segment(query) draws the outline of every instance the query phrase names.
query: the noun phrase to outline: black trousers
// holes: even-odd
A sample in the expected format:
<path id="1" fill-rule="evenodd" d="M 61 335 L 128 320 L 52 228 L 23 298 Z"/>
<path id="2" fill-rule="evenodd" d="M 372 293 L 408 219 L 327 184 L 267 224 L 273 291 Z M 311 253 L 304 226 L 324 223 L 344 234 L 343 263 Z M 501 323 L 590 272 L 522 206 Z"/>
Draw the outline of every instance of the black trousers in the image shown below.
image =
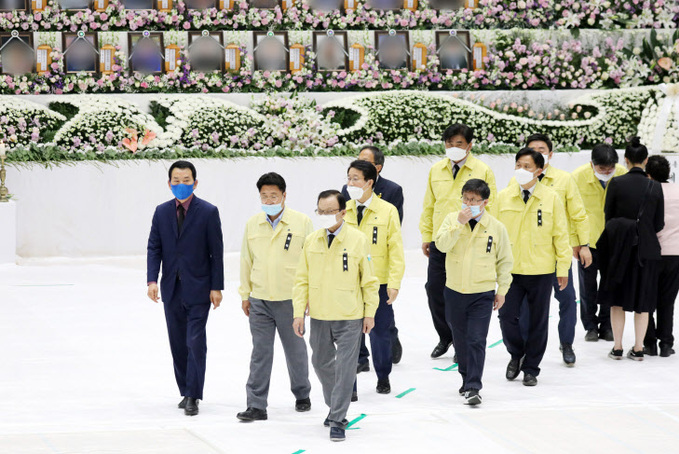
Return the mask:
<path id="1" fill-rule="evenodd" d="M 482 293 L 463 294 L 446 287 L 444 291 L 447 317 L 449 321 L 455 342 L 458 359 L 458 370 L 463 380 L 463 390 L 482 389 L 482 379 L 485 361 L 486 343 L 493 307 L 495 292 L 491 291 Z"/>
<path id="2" fill-rule="evenodd" d="M 644 344 L 648 346 L 652 345 L 659 341 L 661 347 L 673 347 L 674 338 L 672 333 L 673 329 L 674 306 L 679 290 L 679 256 L 663 256 L 660 265 L 658 287 L 657 314 L 657 326 L 655 322 L 653 313 L 649 313 L 649 323 L 645 339 Z"/>
<path id="3" fill-rule="evenodd" d="M 446 319 L 445 300 L 444 293 L 446 278 L 446 270 L 445 266 L 446 254 L 437 249 L 433 241 L 430 245 L 430 252 L 428 264 L 427 281 L 425 287 L 428 298 L 428 302 L 434 326 L 438 334 L 441 343 L 447 345 L 453 342 L 453 338 L 451 329 Z"/>
<path id="4" fill-rule="evenodd" d="M 544 275 L 525 275 L 513 274 L 513 280 L 505 299 L 505 303 L 499 312 L 500 324 L 504 343 L 513 359 L 519 359 L 525 356 L 522 368 L 523 372 L 538 376 L 540 371 L 539 365 L 546 350 L 548 335 L 548 321 L 552 287 L 553 273 Z M 528 303 L 529 323 L 527 337 L 524 342 L 519 323 L 521 304 L 525 297 Z"/>
<path id="5" fill-rule="evenodd" d="M 598 252 L 595 248 L 590 248 L 592 255 L 592 264 L 586 268 L 578 261 L 579 283 L 580 307 L 581 320 L 585 331 L 596 330 L 600 332 L 611 330 L 610 317 L 610 307 L 604 299 L 598 298 L 598 287 L 597 278 L 599 271 L 599 261 Z"/>

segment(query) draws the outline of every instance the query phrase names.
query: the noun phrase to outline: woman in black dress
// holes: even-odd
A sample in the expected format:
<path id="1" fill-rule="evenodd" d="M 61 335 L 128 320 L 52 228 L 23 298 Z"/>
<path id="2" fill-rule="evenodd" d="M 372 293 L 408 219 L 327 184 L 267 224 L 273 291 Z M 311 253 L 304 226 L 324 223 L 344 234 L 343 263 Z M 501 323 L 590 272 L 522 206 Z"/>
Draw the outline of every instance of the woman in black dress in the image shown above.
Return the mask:
<path id="1" fill-rule="evenodd" d="M 623 350 L 622 343 L 626 312 L 634 312 L 635 344 L 627 355 L 630 359 L 643 360 L 644 338 L 648 324 L 649 312 L 654 311 L 657 297 L 658 268 L 661 255 L 657 234 L 664 227 L 664 206 L 662 189 L 660 184 L 648 178 L 644 168 L 648 157 L 648 149 L 635 136 L 625 149 L 625 159 L 629 173 L 612 179 L 608 185 L 604 209 L 606 226 L 601 238 L 597 244 L 602 261 L 602 290 L 600 297 L 606 299 L 611 308 L 611 322 L 614 338 L 614 346 L 608 357 L 622 359 Z"/>

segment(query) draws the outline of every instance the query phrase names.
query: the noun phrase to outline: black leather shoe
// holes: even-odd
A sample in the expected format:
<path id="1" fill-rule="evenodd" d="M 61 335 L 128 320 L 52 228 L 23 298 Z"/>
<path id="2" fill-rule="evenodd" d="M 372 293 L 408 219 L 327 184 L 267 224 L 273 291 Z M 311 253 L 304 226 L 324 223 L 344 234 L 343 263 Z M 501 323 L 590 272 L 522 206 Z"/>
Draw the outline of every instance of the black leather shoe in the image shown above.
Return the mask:
<path id="1" fill-rule="evenodd" d="M 370 371 L 370 367 L 369 362 L 364 362 L 366 363 L 358 363 L 357 368 L 357 374 L 361 373 L 362 372 L 368 372 Z"/>
<path id="2" fill-rule="evenodd" d="M 654 344 L 650 345 L 644 346 L 643 351 L 644 354 L 650 356 L 657 356 L 658 354 L 658 349 L 657 344 Z"/>
<path id="3" fill-rule="evenodd" d="M 449 349 L 452 344 L 452 342 L 446 344 L 439 342 L 432 352 L 431 354 L 431 358 L 438 358 L 445 354 Z"/>
<path id="4" fill-rule="evenodd" d="M 345 429 L 344 429 L 337 427 L 331 427 L 330 430 L 330 440 L 334 442 L 338 442 L 345 441 L 346 437 L 345 433 Z"/>
<path id="5" fill-rule="evenodd" d="M 571 344 L 561 344 L 560 349 L 562 353 L 564 363 L 569 367 L 573 367 L 576 361 L 576 357 Z"/>
<path id="6" fill-rule="evenodd" d="M 460 396 L 465 396 L 465 394 L 464 385 L 459 388 L 458 392 Z"/>
<path id="7" fill-rule="evenodd" d="M 531 374 L 527 373 L 524 373 L 523 384 L 524 386 L 528 386 L 532 387 L 537 385 L 537 378 Z"/>
<path id="8" fill-rule="evenodd" d="M 268 416 L 266 410 L 263 410 L 251 407 L 247 407 L 246 411 L 238 413 L 237 416 L 238 419 L 244 422 L 251 422 L 261 420 L 267 420 Z"/>
<path id="9" fill-rule="evenodd" d="M 357 402 L 358 400 L 358 396 L 357 391 L 353 391 L 352 394 L 351 398 L 351 402 Z"/>
<path id="10" fill-rule="evenodd" d="M 508 364 L 506 371 L 506 379 L 511 381 L 517 378 L 520 372 L 521 367 L 523 362 L 523 358 L 517 359 L 512 358 Z"/>
<path id="11" fill-rule="evenodd" d="M 592 329 L 588 330 L 585 336 L 585 341 L 590 342 L 597 342 L 599 339 L 599 335 L 597 330 L 595 329 Z"/>
<path id="12" fill-rule="evenodd" d="M 471 389 L 466 392 L 465 397 L 465 404 L 467 405 L 474 406 L 478 405 L 482 403 L 482 398 L 479 393 L 479 390 L 473 389 Z"/>
<path id="13" fill-rule="evenodd" d="M 198 400 L 191 397 L 187 397 L 186 405 L 185 406 L 184 411 L 185 415 L 190 416 L 194 416 L 198 414 L 199 413 Z"/>
<path id="14" fill-rule="evenodd" d="M 403 352 L 402 345 L 398 337 L 396 337 L 394 341 L 393 343 L 392 341 L 392 362 L 393 364 L 397 364 L 401 362 Z"/>
<path id="15" fill-rule="evenodd" d="M 671 355 L 675 354 L 675 350 L 671 347 L 667 346 L 661 346 L 659 356 L 662 357 L 668 357 Z"/>
<path id="16" fill-rule="evenodd" d="M 187 399 L 188 399 L 187 397 L 183 397 L 182 401 L 178 404 L 178 408 L 180 409 L 184 409 L 186 407 Z"/>
<path id="17" fill-rule="evenodd" d="M 456 353 L 455 353 L 453 358 L 453 362 L 454 364 L 458 364 L 458 358 Z"/>
<path id="18" fill-rule="evenodd" d="M 389 394 L 391 391 L 390 382 L 388 378 L 384 379 L 378 379 L 378 382 L 376 388 L 377 393 L 382 394 Z"/>
<path id="19" fill-rule="evenodd" d="M 614 341 L 614 338 L 613 333 L 611 329 L 606 329 L 601 332 L 599 338 L 610 342 Z"/>
<path id="20" fill-rule="evenodd" d="M 311 403 L 310 398 L 305 398 L 307 399 L 302 399 L 296 400 L 295 406 L 295 410 L 298 412 L 305 412 L 310 411 L 311 407 Z"/>

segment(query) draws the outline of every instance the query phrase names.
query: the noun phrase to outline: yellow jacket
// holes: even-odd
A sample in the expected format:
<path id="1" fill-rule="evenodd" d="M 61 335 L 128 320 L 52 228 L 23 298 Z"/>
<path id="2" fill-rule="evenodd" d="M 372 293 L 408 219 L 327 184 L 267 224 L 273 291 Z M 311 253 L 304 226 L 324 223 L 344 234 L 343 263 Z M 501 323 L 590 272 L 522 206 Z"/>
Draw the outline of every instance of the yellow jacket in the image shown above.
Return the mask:
<path id="1" fill-rule="evenodd" d="M 595 248 L 596 244 L 604 229 L 605 223 L 604 209 L 605 195 L 605 191 L 600 182 L 596 177 L 590 163 L 578 167 L 572 174 L 574 180 L 580 192 L 588 218 L 589 224 L 589 237 L 587 243 L 589 243 L 591 248 Z M 627 173 L 627 169 L 619 164 L 616 164 L 614 175 L 616 177 Z"/>
<path id="2" fill-rule="evenodd" d="M 266 214 L 260 213 L 251 217 L 247 222 L 241 248 L 240 273 L 240 283 L 239 292 L 242 300 L 246 300 L 250 296 L 259 299 L 271 301 L 282 301 L 291 299 L 297 265 L 307 235 L 313 231 L 313 226 L 309 217 L 286 206 L 274 231 L 269 223 Z"/>
<path id="3" fill-rule="evenodd" d="M 513 256 L 508 232 L 503 224 L 487 212 L 484 212 L 473 231 L 468 223 L 461 225 L 457 219 L 459 212 L 453 212 L 446 217 L 434 240 L 438 249 L 446 254 L 446 286 L 457 292 L 467 294 L 495 291 L 497 286 L 497 295 L 506 295 L 512 281 Z"/>
<path id="4" fill-rule="evenodd" d="M 365 234 L 369 244 L 373 271 L 381 284 L 386 284 L 388 288 L 399 289 L 405 270 L 405 264 L 403 244 L 400 221 L 397 209 L 391 204 L 373 195 L 369 205 L 364 210 L 361 225 L 357 225 L 357 203 L 354 199 L 347 202 L 347 213 L 345 217 L 345 222 Z"/>
<path id="5" fill-rule="evenodd" d="M 521 187 L 513 180 L 508 186 L 498 194 L 497 206 L 492 213 L 505 225 L 509 234 L 514 260 L 513 274 L 537 275 L 554 273 L 556 264 L 556 276 L 567 277 L 572 261 L 572 252 L 568 241 L 567 220 L 564 208 L 557 193 L 538 182 L 528 202 L 524 204 Z"/>
<path id="6" fill-rule="evenodd" d="M 569 234 L 569 243 L 571 247 L 582 246 L 589 242 L 589 224 L 585 208 L 577 186 L 575 181 L 569 173 L 549 165 L 545 171 L 541 183 L 553 190 L 559 195 L 566 212 L 567 218 L 567 226 Z M 511 182 L 515 181 L 513 177 Z"/>
<path id="7" fill-rule="evenodd" d="M 379 281 L 373 274 L 369 251 L 369 246 L 364 234 L 344 223 L 329 249 L 325 229 L 316 230 L 307 237 L 297 269 L 293 294 L 294 317 L 303 317 L 308 303 L 310 317 L 319 320 L 354 320 L 366 317 L 374 317 L 379 303 Z"/>
<path id="8" fill-rule="evenodd" d="M 430 170 L 424 200 L 422 213 L 419 226 L 423 243 L 431 241 L 440 228 L 445 217 L 450 213 L 461 209 L 462 188 L 468 180 L 476 178 L 486 181 L 490 187 L 491 193 L 488 206 L 492 206 L 496 195 L 496 186 L 494 174 L 488 166 L 470 153 L 466 161 L 458 172 L 457 178 L 453 179 L 452 163 L 449 158 L 445 158 L 433 165 Z"/>

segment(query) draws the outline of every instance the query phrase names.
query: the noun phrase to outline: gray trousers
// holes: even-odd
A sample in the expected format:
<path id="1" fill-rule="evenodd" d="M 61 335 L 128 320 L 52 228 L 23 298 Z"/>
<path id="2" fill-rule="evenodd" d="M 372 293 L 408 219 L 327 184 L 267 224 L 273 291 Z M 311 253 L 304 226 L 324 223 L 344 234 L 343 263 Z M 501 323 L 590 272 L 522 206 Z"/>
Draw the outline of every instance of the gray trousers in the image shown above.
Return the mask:
<path id="1" fill-rule="evenodd" d="M 293 308 L 291 300 L 281 301 L 266 301 L 250 297 L 251 302 L 249 320 L 253 346 L 250 367 L 250 373 L 246 387 L 247 399 L 247 406 L 259 409 L 266 410 L 273 361 L 275 333 L 277 329 L 284 350 L 291 386 L 291 391 L 297 400 L 308 398 L 311 386 L 308 377 L 308 359 L 306 345 L 303 338 L 298 337 L 294 332 L 292 327 L 293 319 Z"/>
<path id="2" fill-rule="evenodd" d="M 310 321 L 310 345 L 312 349 L 312 364 L 322 386 L 325 403 L 330 407 L 329 418 L 331 427 L 338 427 L 345 428 L 346 424 L 345 418 L 349 407 L 357 370 L 356 366 L 358 358 L 363 323 L 363 319 L 353 320 L 329 321 L 312 319 Z"/>

